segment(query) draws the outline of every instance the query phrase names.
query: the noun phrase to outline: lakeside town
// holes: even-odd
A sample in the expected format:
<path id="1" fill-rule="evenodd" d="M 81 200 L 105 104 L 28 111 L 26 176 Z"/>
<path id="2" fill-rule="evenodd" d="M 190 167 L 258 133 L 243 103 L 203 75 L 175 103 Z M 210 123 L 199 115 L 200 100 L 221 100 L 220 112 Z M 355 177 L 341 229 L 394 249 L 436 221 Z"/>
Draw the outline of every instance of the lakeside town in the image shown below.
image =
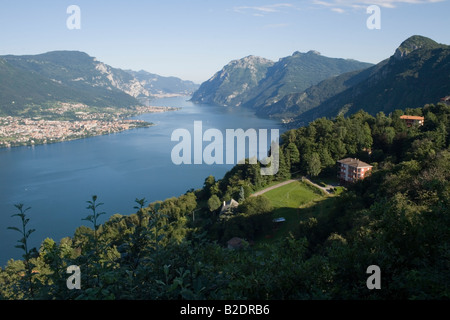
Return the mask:
<path id="1" fill-rule="evenodd" d="M 27 117 L 12 116 L 0 117 L 0 148 L 53 143 L 78 139 L 94 136 L 121 132 L 127 130 L 144 127 L 148 127 L 154 124 L 141 120 L 132 120 L 127 118 L 141 114 L 148 113 L 157 113 L 177 110 L 177 108 L 148 106 L 150 107 L 138 106 L 132 109 L 118 109 L 104 110 L 101 112 L 94 112 L 87 106 L 79 104 L 64 104 L 54 108 L 45 110 L 51 115 L 46 118 L 40 116 L 31 118 Z"/>

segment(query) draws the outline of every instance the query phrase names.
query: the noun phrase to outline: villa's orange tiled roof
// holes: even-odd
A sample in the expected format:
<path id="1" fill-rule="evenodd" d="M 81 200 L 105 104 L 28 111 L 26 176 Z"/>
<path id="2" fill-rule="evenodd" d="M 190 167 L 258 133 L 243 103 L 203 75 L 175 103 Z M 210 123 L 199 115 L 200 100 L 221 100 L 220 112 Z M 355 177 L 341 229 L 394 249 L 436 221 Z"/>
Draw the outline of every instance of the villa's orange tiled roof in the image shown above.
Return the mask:
<path id="1" fill-rule="evenodd" d="M 400 119 L 409 120 L 422 120 L 423 122 L 424 118 L 425 117 L 416 116 L 404 115 L 400 117 Z"/>
<path id="2" fill-rule="evenodd" d="M 349 166 L 357 168 L 367 168 L 372 167 L 371 165 L 364 162 L 358 159 L 352 158 L 348 158 L 340 160 L 339 159 L 338 163 L 349 165 Z"/>

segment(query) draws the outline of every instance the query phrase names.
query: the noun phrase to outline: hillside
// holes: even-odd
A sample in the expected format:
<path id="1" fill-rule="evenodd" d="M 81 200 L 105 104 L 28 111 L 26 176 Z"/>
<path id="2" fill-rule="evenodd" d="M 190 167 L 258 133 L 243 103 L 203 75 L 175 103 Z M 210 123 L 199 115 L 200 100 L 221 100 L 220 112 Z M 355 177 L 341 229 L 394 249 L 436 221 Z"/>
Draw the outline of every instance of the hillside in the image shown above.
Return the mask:
<path id="1" fill-rule="evenodd" d="M 137 97 L 141 95 L 149 95 L 136 79 L 127 73 L 119 69 L 114 68 L 101 62 L 85 53 L 76 51 L 54 51 L 48 53 L 31 56 L 4 56 L 4 59 L 17 68 L 44 76 L 58 83 L 64 84 L 68 86 L 85 90 L 93 87 L 105 89 L 109 91 L 121 91 L 133 97 Z"/>
<path id="2" fill-rule="evenodd" d="M 370 64 L 349 60 L 324 57 L 314 50 L 306 53 L 295 52 L 292 56 L 282 58 L 277 63 L 260 57 L 251 56 L 238 60 L 232 61 L 210 79 L 201 85 L 199 89 L 193 96 L 192 101 L 199 103 L 206 103 L 225 106 L 243 106 L 255 109 L 261 114 L 270 115 L 272 106 L 288 94 L 300 92 L 325 79 L 347 72 L 363 69 L 372 66 Z"/>
<path id="3" fill-rule="evenodd" d="M 185 94 L 193 91 L 196 85 L 190 82 L 175 78 L 167 78 L 145 72 L 126 71 L 112 67 L 83 52 L 75 51 L 55 51 L 42 54 L 19 56 L 9 55 L 0 57 L 0 115 L 22 115 L 31 110 L 48 108 L 59 102 L 68 103 L 80 103 L 91 107 L 104 108 L 108 107 L 117 108 L 128 108 L 141 105 L 158 95 L 171 94 Z"/>
<path id="4" fill-rule="evenodd" d="M 296 52 L 291 56 L 280 59 L 273 67 L 269 69 L 267 74 L 258 87 L 252 91 L 250 98 L 246 106 L 256 109 L 258 114 L 263 115 L 269 115 L 272 111 L 272 106 L 287 95 L 293 93 L 301 92 L 323 80 L 340 75 L 344 73 L 368 68 L 373 65 L 367 63 L 351 60 L 325 57 L 316 51 L 310 51 L 306 53 Z"/>
<path id="5" fill-rule="evenodd" d="M 5 91 L 4 85 L 9 86 L 6 81 L 2 81 L 3 85 L 0 91 L 3 103 L 2 108 L 3 113 L 9 113 L 16 114 L 30 106 L 58 102 L 82 103 L 90 106 L 101 107 L 118 107 L 125 108 L 141 104 L 133 97 L 143 93 L 142 88 L 125 72 L 112 68 L 81 52 L 63 51 L 57 51 L 33 56 L 4 56 L 3 58 L 14 73 L 11 77 L 4 73 L 0 74 L 1 79 L 17 82 L 9 91 L 8 96 L 3 96 Z M 24 85 L 35 82 L 33 86 L 24 86 Z"/>
<path id="6" fill-rule="evenodd" d="M 317 106 L 331 98 L 365 79 L 373 72 L 374 68 L 367 69 L 346 73 L 339 76 L 327 79 L 316 85 L 314 85 L 302 92 L 290 94 L 283 97 L 280 101 L 273 103 L 270 107 L 262 111 L 257 111 L 257 115 L 267 116 L 276 119 L 282 119 L 287 121 Z"/>
<path id="7" fill-rule="evenodd" d="M 0 58 L 0 114 L 8 115 L 17 114 L 24 110 L 26 106 L 32 103 L 37 104 L 41 104 L 51 100 L 64 101 L 75 99 L 77 95 L 73 92 L 68 90 L 67 86 L 51 80 L 36 73 L 32 73 L 12 66 L 7 60 Z"/>
<path id="8" fill-rule="evenodd" d="M 155 74 L 142 70 L 139 71 L 125 70 L 127 73 L 131 74 L 134 78 L 138 80 L 141 85 L 145 88 L 150 96 L 154 96 L 156 97 L 160 96 L 177 94 L 180 95 L 189 95 L 196 91 L 200 86 L 191 81 L 183 80 L 179 78 L 175 77 L 166 77 Z"/>
<path id="9" fill-rule="evenodd" d="M 327 117 L 332 118 L 340 114 L 352 114 L 362 109 L 373 115 L 381 111 L 387 113 L 407 107 L 414 108 L 420 107 L 429 102 L 438 102 L 441 98 L 450 94 L 450 46 L 439 44 L 432 40 L 421 36 L 413 36 L 402 43 L 396 50 L 394 55 L 365 71 L 354 74 L 346 74 L 336 78 L 328 80 L 310 88 L 301 95 L 295 95 L 287 97 L 282 105 L 282 110 L 294 110 L 288 115 L 291 116 L 298 112 L 293 125 L 297 126 L 304 125 L 313 120 L 320 117 Z"/>

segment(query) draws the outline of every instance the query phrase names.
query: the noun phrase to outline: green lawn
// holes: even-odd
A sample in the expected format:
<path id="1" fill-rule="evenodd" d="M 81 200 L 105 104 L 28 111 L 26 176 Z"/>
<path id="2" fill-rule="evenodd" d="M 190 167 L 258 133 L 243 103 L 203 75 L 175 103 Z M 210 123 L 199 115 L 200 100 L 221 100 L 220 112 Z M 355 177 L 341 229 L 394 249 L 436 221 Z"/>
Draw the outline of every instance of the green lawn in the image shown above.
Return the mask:
<path id="1" fill-rule="evenodd" d="M 269 199 L 274 207 L 274 211 L 273 218 L 286 218 L 285 222 L 278 224 L 273 234 L 260 238 L 258 242 L 262 242 L 271 241 L 278 238 L 287 236 L 289 232 L 295 230 L 301 220 L 311 217 L 318 213 L 322 213 L 326 209 L 321 207 L 323 200 L 328 198 L 323 196 L 320 190 L 308 184 L 298 181 L 296 181 L 289 184 L 270 191 L 262 195 Z"/>
<path id="2" fill-rule="evenodd" d="M 275 208 L 297 208 L 317 198 L 321 197 L 321 191 L 305 183 L 298 181 L 296 181 L 276 189 L 270 191 L 264 194 L 272 203 Z"/>

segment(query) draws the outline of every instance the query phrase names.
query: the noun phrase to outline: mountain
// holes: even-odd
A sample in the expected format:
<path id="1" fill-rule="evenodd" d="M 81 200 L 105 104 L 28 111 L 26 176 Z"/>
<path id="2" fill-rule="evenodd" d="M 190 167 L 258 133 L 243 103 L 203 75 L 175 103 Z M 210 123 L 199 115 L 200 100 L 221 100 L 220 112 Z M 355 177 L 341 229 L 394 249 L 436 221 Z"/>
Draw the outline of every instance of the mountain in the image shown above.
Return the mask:
<path id="1" fill-rule="evenodd" d="M 169 95 L 190 95 L 198 89 L 199 85 L 191 81 L 187 81 L 176 77 L 166 77 L 155 74 L 142 70 L 138 71 L 124 70 L 138 80 L 139 82 L 149 94 L 151 96 L 157 97 Z"/>
<path id="2" fill-rule="evenodd" d="M 76 97 L 74 93 L 70 91 L 63 85 L 53 81 L 38 74 L 26 71 L 14 67 L 6 60 L 0 57 L 0 115 L 14 115 L 23 111 L 29 104 L 41 104 L 50 100 L 61 101 L 71 100 Z"/>
<path id="3" fill-rule="evenodd" d="M 171 93 L 187 93 L 191 83 L 175 78 L 165 78 L 142 71 L 135 73 L 114 68 L 83 52 L 75 51 L 55 51 L 42 54 L 18 56 L 8 55 L 0 57 L 0 114 L 7 115 L 19 115 L 23 113 L 37 105 L 44 108 L 59 102 L 81 103 L 93 107 L 100 107 L 127 108 L 143 104 L 145 100 L 149 100 L 155 96 L 153 88 L 157 87 L 157 94 Z M 148 74 L 155 80 L 149 85 L 150 81 L 144 77 Z"/>
<path id="4" fill-rule="evenodd" d="M 340 59 L 325 57 L 315 50 L 304 53 L 296 52 L 291 56 L 283 58 L 275 62 L 259 57 L 249 56 L 239 60 L 232 61 L 210 79 L 201 85 L 198 91 L 193 94 L 192 101 L 199 103 L 206 103 L 227 106 L 243 106 L 253 108 L 260 114 L 270 115 L 272 105 L 284 98 L 288 94 L 301 92 L 313 85 L 325 79 L 347 72 L 368 68 L 373 65 L 352 60 Z"/>
<path id="5" fill-rule="evenodd" d="M 251 99 L 247 102 L 247 106 L 257 109 L 257 113 L 264 116 L 272 113 L 272 105 L 276 103 L 287 95 L 293 93 L 301 92 L 325 79 L 339 75 L 348 72 L 367 68 L 373 65 L 352 60 L 325 57 L 316 51 L 310 51 L 306 53 L 296 52 L 291 56 L 280 59 L 268 72 L 266 76 L 261 82 L 257 89 L 253 91 Z"/>
<path id="6" fill-rule="evenodd" d="M 22 56 L 14 56 L 10 55 L 2 57 L 6 63 L 8 68 L 21 75 L 20 79 L 8 77 L 4 74 L 0 74 L 0 78 L 27 83 L 33 82 L 36 77 L 44 82 L 36 82 L 32 87 L 25 87 L 21 85 L 15 86 L 10 93 L 10 101 L 5 101 L 3 95 L 5 91 L 3 85 L 0 91 L 6 107 L 11 105 L 13 100 L 15 110 L 26 109 L 28 104 L 39 104 L 52 103 L 57 101 L 68 102 L 77 102 L 96 107 L 129 107 L 141 104 L 134 98 L 146 93 L 144 88 L 126 72 L 111 67 L 82 52 L 74 51 L 56 51 L 43 54 Z M 45 94 L 36 94 L 43 91 L 42 84 L 46 86 Z"/>
<path id="7" fill-rule="evenodd" d="M 335 97 L 339 94 L 368 78 L 373 74 L 377 73 L 379 69 L 383 66 L 385 62 L 380 63 L 380 64 L 367 69 L 350 72 L 334 77 L 322 81 L 317 84 L 310 87 L 302 92 L 289 94 L 279 101 L 273 104 L 270 110 L 272 112 L 265 115 L 274 118 L 279 118 L 289 122 L 293 119 L 304 115 L 309 111 L 317 107 Z M 315 116 L 314 110 L 310 112 L 314 120 L 316 115 Z M 320 108 L 314 109 L 319 110 Z"/>
<path id="8" fill-rule="evenodd" d="M 294 125 L 304 125 L 319 117 L 327 117 L 332 118 L 340 114 L 352 114 L 362 109 L 373 115 L 379 112 L 390 113 L 396 109 L 417 108 L 433 101 L 439 101 L 442 97 L 450 95 L 450 46 L 438 43 L 428 38 L 416 35 L 409 38 L 402 43 L 391 57 L 368 69 L 360 72 L 345 74 L 335 78 L 324 81 L 310 88 L 300 95 L 287 96 L 279 108 L 286 110 L 291 110 L 290 116 L 297 114 L 294 118 Z"/>
<path id="9" fill-rule="evenodd" d="M 202 84 L 198 90 L 193 94 L 192 101 L 196 103 L 202 103 L 226 106 L 239 106 L 247 101 L 251 91 L 257 87 L 262 79 L 266 76 L 268 69 L 274 65 L 274 61 L 255 56 L 248 56 L 239 60 L 233 60 L 211 78 Z"/>
<path id="10" fill-rule="evenodd" d="M 202 85 L 192 98 L 193 102 L 230 106 L 242 106 L 253 108 L 257 115 L 282 120 L 296 126 L 302 126 L 319 117 L 327 117 L 332 118 L 340 114 L 352 114 L 362 109 L 373 115 L 381 111 L 388 113 L 397 109 L 421 107 L 431 101 L 437 101 L 450 94 L 450 47 L 422 36 L 415 35 L 407 39 L 397 48 L 392 56 L 376 65 L 372 65 L 352 60 L 336 59 L 324 57 L 314 50 L 306 53 L 295 52 L 292 56 L 283 58 L 276 62 L 250 56 L 230 63 L 213 77 Z"/>

